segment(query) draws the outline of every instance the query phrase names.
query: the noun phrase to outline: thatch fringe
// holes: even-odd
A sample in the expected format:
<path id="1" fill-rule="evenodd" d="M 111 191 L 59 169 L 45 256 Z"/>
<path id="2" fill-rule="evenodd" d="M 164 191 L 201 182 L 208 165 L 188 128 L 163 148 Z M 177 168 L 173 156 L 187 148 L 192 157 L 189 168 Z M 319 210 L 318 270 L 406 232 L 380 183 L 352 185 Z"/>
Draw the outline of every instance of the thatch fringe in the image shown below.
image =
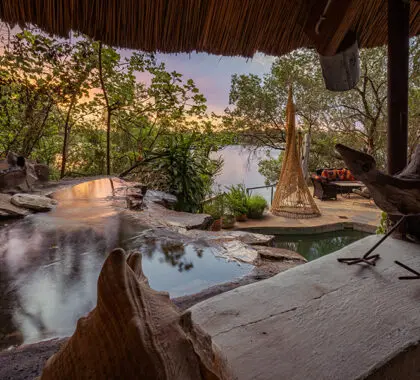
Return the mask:
<path id="1" fill-rule="evenodd" d="M 0 19 L 13 25 L 34 24 L 51 33 L 66 37 L 73 30 L 78 31 L 111 45 L 152 52 L 157 51 L 170 53 L 179 52 L 204 51 L 214 54 L 252 56 L 258 51 L 272 55 L 281 55 L 300 47 L 307 47 L 311 44 L 303 29 L 313 1 L 300 0 L 117 0 L 0 0 Z M 358 33 L 360 47 L 371 47 L 387 43 L 387 0 L 355 0 L 354 5 L 357 15 L 352 29 Z M 411 1 L 411 35 L 420 34 L 420 2 Z"/>

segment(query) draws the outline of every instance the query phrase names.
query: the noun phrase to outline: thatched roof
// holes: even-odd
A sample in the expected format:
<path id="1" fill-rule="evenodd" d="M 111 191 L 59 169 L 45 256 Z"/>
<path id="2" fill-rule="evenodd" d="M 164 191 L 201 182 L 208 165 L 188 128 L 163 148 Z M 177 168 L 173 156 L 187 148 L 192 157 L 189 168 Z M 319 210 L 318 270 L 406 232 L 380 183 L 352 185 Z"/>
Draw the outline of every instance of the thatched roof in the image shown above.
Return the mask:
<path id="1" fill-rule="evenodd" d="M 300 47 L 311 46 L 311 41 L 304 32 L 305 25 L 313 12 L 314 6 L 320 9 L 324 8 L 328 0 L 0 0 L 0 19 L 12 24 L 32 23 L 51 33 L 67 37 L 71 30 L 78 31 L 111 45 L 149 51 L 157 51 L 169 53 L 199 51 L 217 54 L 230 55 L 251 56 L 258 51 L 272 55 L 281 55 Z M 332 7 L 338 8 L 350 5 L 345 20 L 351 22 L 350 29 L 357 33 L 360 47 L 371 47 L 387 43 L 387 0 L 336 0 Z M 420 34 L 420 2 L 411 0 L 411 35 Z M 335 36 L 325 36 L 325 41 Z M 338 34 L 343 33 L 337 26 Z"/>

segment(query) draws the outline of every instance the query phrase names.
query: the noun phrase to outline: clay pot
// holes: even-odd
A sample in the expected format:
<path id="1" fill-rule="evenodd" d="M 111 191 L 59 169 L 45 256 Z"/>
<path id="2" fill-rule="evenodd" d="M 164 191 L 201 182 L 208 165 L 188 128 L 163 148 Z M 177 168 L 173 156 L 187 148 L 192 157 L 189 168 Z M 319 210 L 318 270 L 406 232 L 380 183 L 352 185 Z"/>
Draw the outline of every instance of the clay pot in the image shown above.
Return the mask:
<path id="1" fill-rule="evenodd" d="M 234 227 L 235 223 L 235 216 L 233 215 L 225 215 L 227 216 L 223 216 L 221 220 L 222 220 L 222 228 L 225 229 L 229 229 Z"/>
<path id="2" fill-rule="evenodd" d="M 237 215 L 236 217 L 236 221 L 239 222 L 246 222 L 248 219 L 246 214 L 240 214 L 242 215 Z"/>
<path id="3" fill-rule="evenodd" d="M 221 219 L 217 219 L 216 221 L 215 219 L 212 225 L 211 228 L 212 231 L 220 231 L 222 227 L 222 223 Z"/>

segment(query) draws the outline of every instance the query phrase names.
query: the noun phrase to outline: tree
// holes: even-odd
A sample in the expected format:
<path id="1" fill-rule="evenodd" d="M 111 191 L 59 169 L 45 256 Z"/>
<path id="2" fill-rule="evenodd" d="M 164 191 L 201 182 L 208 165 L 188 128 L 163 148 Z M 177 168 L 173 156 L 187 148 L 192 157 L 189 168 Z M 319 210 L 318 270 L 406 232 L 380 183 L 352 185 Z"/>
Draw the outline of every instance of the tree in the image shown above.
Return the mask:
<path id="1" fill-rule="evenodd" d="M 293 83 L 297 118 L 297 124 L 304 132 L 312 135 L 312 145 L 309 166 L 313 168 L 315 163 L 327 166 L 340 166 L 339 158 L 334 151 L 333 141 L 344 143 L 365 151 L 375 157 L 379 165 L 384 167 L 386 162 L 387 90 L 387 65 L 386 48 L 381 47 L 361 50 L 361 78 L 355 89 L 346 92 L 334 93 L 325 89 L 317 55 L 314 51 L 305 49 L 298 50 L 275 60 L 269 73 L 262 78 L 254 75 L 233 75 L 232 80 L 230 98 L 230 107 L 226 111 L 224 119 L 226 128 L 237 133 L 242 137 L 241 142 L 252 148 L 266 146 L 282 150 L 284 141 L 283 124 L 283 116 L 285 111 L 286 93 L 289 83 Z M 409 105 L 409 154 L 420 140 L 419 124 L 420 120 L 420 37 L 414 37 L 410 43 L 410 82 Z"/>
<path id="2" fill-rule="evenodd" d="M 284 119 L 289 85 L 292 84 L 296 106 L 296 113 L 298 120 L 298 124 L 303 129 L 310 132 L 313 127 L 322 125 L 323 119 L 323 113 L 326 108 L 326 100 L 323 80 L 316 53 L 311 50 L 301 49 L 276 59 L 271 68 L 270 72 L 262 78 L 252 74 L 248 75 L 233 75 L 232 79 L 229 102 L 231 107 L 226 110 L 224 121 L 227 128 L 243 136 L 241 142 L 253 147 L 263 146 L 282 150 L 285 142 Z"/>
<path id="3" fill-rule="evenodd" d="M 73 44 L 67 42 L 57 41 L 48 37 L 25 30 L 17 34 L 6 47 L 1 63 L 4 93 L 19 99 L 20 111 L 13 103 L 9 97 L 5 99 L 3 110 L 6 114 L 7 128 L 13 137 L 5 148 L 6 152 L 19 146 L 19 152 L 26 157 L 30 156 L 42 137 L 49 134 L 46 131 L 48 125 L 55 126 L 57 122 L 62 125 L 63 133 L 61 178 L 65 173 L 69 140 L 72 123 L 71 117 L 78 103 L 83 96 L 87 96 L 90 85 L 89 81 L 92 71 L 95 66 L 93 51 L 91 41 L 84 39 L 80 40 Z M 16 127 L 12 124 L 13 114 L 20 122 Z"/>
<path id="4" fill-rule="evenodd" d="M 71 46 L 68 58 L 60 71 L 54 74 L 60 76 L 61 82 L 63 83 L 59 110 L 63 107 L 67 106 L 67 111 L 65 111 L 63 132 L 64 132 L 61 169 L 60 177 L 63 178 L 65 174 L 68 152 L 68 148 L 71 129 L 73 125 L 71 118 L 76 108 L 79 108 L 80 117 L 86 116 L 86 105 L 78 105 L 83 96 L 89 97 L 89 91 L 92 86 L 92 73 L 96 65 L 96 56 L 91 41 L 87 40 L 80 40 Z"/>
<path id="5" fill-rule="evenodd" d="M 363 142 L 364 150 L 369 154 L 377 158 L 380 162 L 384 163 L 383 149 L 386 129 L 387 99 L 387 74 L 386 51 L 384 47 L 368 49 L 362 50 L 360 55 L 361 63 L 361 77 L 356 87 L 350 91 L 334 94 L 331 98 L 330 122 L 327 126 L 332 130 L 341 132 L 345 135 L 357 135 L 359 139 Z"/>
<path id="6" fill-rule="evenodd" d="M 13 149 L 25 156 L 29 156 L 39 141 L 46 132 L 49 118 L 55 102 L 54 97 L 60 89 L 58 82 L 50 70 L 60 59 L 64 52 L 57 49 L 52 55 L 52 40 L 34 35 L 27 30 L 16 35 L 5 47 L 4 52 L 0 59 L 0 73 L 1 99 L 0 120 L 2 127 L 2 149 L 4 154 Z"/>

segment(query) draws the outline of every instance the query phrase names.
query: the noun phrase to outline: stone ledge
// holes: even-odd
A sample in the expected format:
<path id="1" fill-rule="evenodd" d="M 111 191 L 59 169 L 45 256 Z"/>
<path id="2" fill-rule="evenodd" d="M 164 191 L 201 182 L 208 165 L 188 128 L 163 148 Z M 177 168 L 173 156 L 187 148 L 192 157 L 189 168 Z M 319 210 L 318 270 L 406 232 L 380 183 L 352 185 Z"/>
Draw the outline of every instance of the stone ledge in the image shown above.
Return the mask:
<path id="1" fill-rule="evenodd" d="M 376 250 L 382 255 L 375 268 L 366 268 L 360 265 L 348 266 L 337 262 L 336 257 L 361 255 L 380 238 L 372 235 L 341 250 L 304 265 L 296 267 L 266 280 L 239 288 L 207 300 L 191 308 L 194 321 L 200 324 L 213 338 L 227 356 L 239 379 L 266 380 L 283 378 L 290 380 L 313 379 L 332 380 L 377 379 L 419 379 L 420 363 L 407 356 L 419 352 L 420 330 L 420 281 L 399 281 L 398 276 L 408 274 L 393 262 L 398 260 L 420 270 L 420 245 L 389 239 Z M 412 364 L 408 367 L 403 364 L 408 362 Z M 404 372 L 403 378 L 397 374 Z"/>
<path id="2" fill-rule="evenodd" d="M 346 221 L 344 222 L 337 222 L 316 226 L 293 226 L 289 227 L 283 226 L 268 226 L 252 227 L 240 228 L 240 231 L 252 232 L 255 233 L 275 235 L 281 234 L 282 235 L 302 235 L 331 232 L 338 231 L 348 229 L 352 229 L 358 231 L 370 233 L 374 234 L 378 226 L 371 225 L 367 223 Z"/>

